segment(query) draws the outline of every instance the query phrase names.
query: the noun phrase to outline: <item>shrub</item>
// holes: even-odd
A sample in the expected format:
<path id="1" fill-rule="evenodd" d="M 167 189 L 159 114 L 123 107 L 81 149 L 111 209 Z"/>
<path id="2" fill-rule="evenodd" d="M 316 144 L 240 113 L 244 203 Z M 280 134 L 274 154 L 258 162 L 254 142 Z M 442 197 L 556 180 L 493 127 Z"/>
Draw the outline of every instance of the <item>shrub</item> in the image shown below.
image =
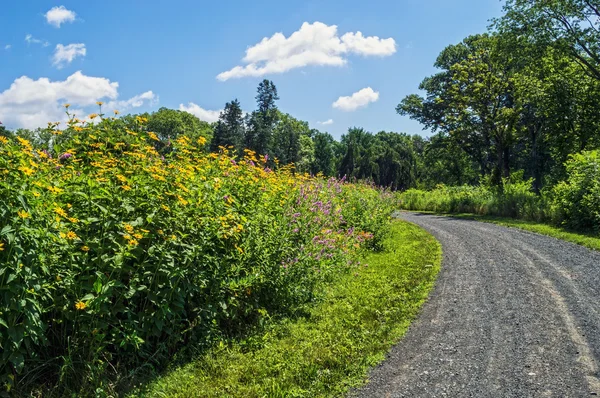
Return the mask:
<path id="1" fill-rule="evenodd" d="M 83 395 L 93 391 L 96 396 L 113 390 L 118 375 L 141 366 L 158 366 L 183 344 L 209 345 L 224 336 L 234 336 L 272 316 L 286 316 L 317 299 L 322 285 L 346 271 L 360 247 L 380 248 L 392 208 L 391 196 L 366 186 L 297 175 L 289 167 L 273 172 L 250 150 L 242 160 L 229 155 L 227 147 L 219 153 L 205 154 L 203 137 L 194 142 L 186 135 L 166 144 L 145 128 L 145 119 L 138 116 L 135 128 L 126 129 L 118 119 L 104 119 L 96 124 L 71 120 L 64 131 L 48 127 L 57 138 L 49 151 L 35 149 L 28 140 L 0 138 L 0 339 L 1 349 L 0 380 L 9 388 L 43 380 L 51 386 L 57 385 Z M 172 147 L 164 158 L 155 147 Z"/>
<path id="2" fill-rule="evenodd" d="M 566 164 L 567 180 L 561 182 L 554 187 L 551 193 L 552 197 L 552 215 L 555 222 L 574 229 L 586 229 L 600 232 L 600 152 L 595 150 L 572 155 Z"/>
<path id="3" fill-rule="evenodd" d="M 532 180 L 523 180 L 522 172 L 517 172 L 507 179 L 503 180 L 502 187 L 493 187 L 484 184 L 477 186 L 464 186 L 450 187 L 442 185 L 431 191 L 425 191 L 413 189 L 399 194 L 401 207 L 407 210 L 417 210 L 447 213 L 470 213 L 482 215 L 490 215 L 537 220 L 546 219 L 545 201 L 532 191 Z"/>

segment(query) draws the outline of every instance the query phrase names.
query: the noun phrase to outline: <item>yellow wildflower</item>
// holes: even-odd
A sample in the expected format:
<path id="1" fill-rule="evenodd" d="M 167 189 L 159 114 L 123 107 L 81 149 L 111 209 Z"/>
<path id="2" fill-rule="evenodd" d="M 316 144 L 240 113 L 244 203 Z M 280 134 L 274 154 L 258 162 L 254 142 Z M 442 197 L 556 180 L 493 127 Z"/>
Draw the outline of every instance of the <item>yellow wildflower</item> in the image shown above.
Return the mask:
<path id="1" fill-rule="evenodd" d="M 78 310 L 83 310 L 87 308 L 87 304 L 81 301 L 79 301 L 75 304 L 75 308 Z"/>
<path id="2" fill-rule="evenodd" d="M 183 198 L 179 195 L 177 195 L 178 200 L 181 204 L 185 206 L 186 204 L 187 206 L 189 202 Z"/>
<path id="3" fill-rule="evenodd" d="M 132 235 L 137 239 L 142 239 L 143 237 L 143 235 L 139 233 L 134 234 Z"/>
<path id="4" fill-rule="evenodd" d="M 81 250 L 85 252 L 87 252 L 91 249 L 89 247 L 84 245 L 84 246 L 81 247 Z"/>
<path id="5" fill-rule="evenodd" d="M 80 221 L 76 218 L 69 218 L 69 221 L 72 223 L 77 223 Z"/>
<path id="6" fill-rule="evenodd" d="M 130 239 L 128 242 L 129 245 L 132 246 L 137 246 L 139 242 L 135 239 Z"/>
<path id="7" fill-rule="evenodd" d="M 72 240 L 77 238 L 77 236 L 75 232 L 71 231 L 68 231 L 66 235 L 67 239 Z"/>
<path id="8" fill-rule="evenodd" d="M 165 206 L 164 204 L 160 206 L 165 210 L 170 212 L 170 208 L 166 205 Z"/>
<path id="9" fill-rule="evenodd" d="M 125 230 L 129 233 L 133 233 L 134 229 L 134 227 L 132 225 L 125 223 L 123 226 Z"/>
<path id="10" fill-rule="evenodd" d="M 153 132 L 149 132 L 148 134 L 151 139 L 156 141 L 160 141 L 159 140 L 158 136 L 154 133 Z"/>
<path id="11" fill-rule="evenodd" d="M 70 105 L 71 104 L 67 103 L 63 105 L 67 110 L 70 106 Z"/>
<path id="12" fill-rule="evenodd" d="M 103 104 L 103 102 L 99 101 L 95 103 L 99 106 L 102 106 Z"/>
<path id="13" fill-rule="evenodd" d="M 20 218 L 25 219 L 29 218 L 30 216 L 31 215 L 27 212 L 23 210 L 19 210 L 18 213 L 17 213 Z"/>
<path id="14" fill-rule="evenodd" d="M 124 185 L 120 187 L 122 188 L 122 189 L 126 191 L 128 191 L 132 189 L 129 185 Z"/>
<path id="15" fill-rule="evenodd" d="M 59 207 L 56 207 L 54 210 L 55 213 L 65 218 L 69 217 L 65 210 Z"/>
<path id="16" fill-rule="evenodd" d="M 57 194 L 55 193 L 59 193 L 63 191 L 63 190 L 57 187 L 51 186 L 47 187 L 47 189 L 51 192 Z"/>
<path id="17" fill-rule="evenodd" d="M 2 242 L 0 242 L 0 251 L 3 251 L 4 249 L 4 243 Z"/>
<path id="18" fill-rule="evenodd" d="M 117 110 L 115 110 L 113 111 L 115 115 L 118 115 L 120 112 Z"/>
<path id="19" fill-rule="evenodd" d="M 35 173 L 35 170 L 31 169 L 32 168 L 21 166 L 23 167 L 19 167 L 18 169 L 28 176 L 30 176 Z"/>
<path id="20" fill-rule="evenodd" d="M 90 113 L 89 118 L 93 120 L 94 119 L 97 117 L 98 117 L 98 115 L 94 113 L 92 114 L 91 115 Z"/>
<path id="21" fill-rule="evenodd" d="M 3 136 L 0 136 L 0 143 L 5 144 L 7 144 L 9 142 L 7 138 Z"/>

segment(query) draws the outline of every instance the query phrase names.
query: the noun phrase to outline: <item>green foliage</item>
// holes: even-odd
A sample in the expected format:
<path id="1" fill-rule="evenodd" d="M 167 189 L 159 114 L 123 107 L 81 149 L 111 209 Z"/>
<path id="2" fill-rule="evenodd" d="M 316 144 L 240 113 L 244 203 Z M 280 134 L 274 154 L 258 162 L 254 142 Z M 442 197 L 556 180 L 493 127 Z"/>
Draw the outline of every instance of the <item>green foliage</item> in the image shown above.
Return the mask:
<path id="1" fill-rule="evenodd" d="M 346 395 L 349 389 L 362 385 L 370 368 L 383 360 L 387 351 L 405 332 L 432 287 L 441 262 L 441 248 L 433 237 L 418 227 L 404 222 L 395 222 L 382 252 L 367 255 L 363 260 L 352 262 L 352 272 L 339 279 L 328 288 L 324 299 L 304 317 L 275 324 L 268 332 L 239 342 L 225 342 L 200 357 L 197 361 L 168 373 L 146 388 L 136 391 L 135 396 L 148 397 L 187 397 L 191 396 L 214 397 L 329 397 Z"/>
<path id="2" fill-rule="evenodd" d="M 245 128 L 243 118 L 243 113 L 239 101 L 236 99 L 226 104 L 224 110 L 222 111 L 216 124 L 210 148 L 214 152 L 219 151 L 219 147 L 223 147 L 227 148 L 231 146 L 240 151 L 245 132 Z"/>
<path id="3" fill-rule="evenodd" d="M 195 142 L 200 136 L 209 141 L 212 139 L 212 127 L 207 122 L 199 120 L 196 116 L 184 111 L 175 110 L 162 107 L 158 111 L 148 115 L 142 115 L 148 119 L 147 124 L 148 130 L 157 134 L 160 139 L 164 141 L 174 140 L 183 134 Z"/>
<path id="4" fill-rule="evenodd" d="M 260 154 L 270 154 L 272 150 L 273 140 L 273 131 L 281 113 L 277 110 L 276 101 L 279 99 L 276 87 L 272 81 L 264 79 L 258 86 L 256 99 L 258 109 L 249 116 L 244 143 L 246 148 L 253 150 Z"/>
<path id="5" fill-rule="evenodd" d="M 416 210 L 446 213 L 471 213 L 481 215 L 489 215 L 536 220 L 541 220 L 547 217 L 542 199 L 535 194 L 532 189 L 532 180 L 522 180 L 522 173 L 516 173 L 508 179 L 504 179 L 501 187 L 485 185 L 473 186 L 460 186 L 452 187 L 441 185 L 431 191 L 425 191 L 414 189 L 399 194 L 401 207 L 407 210 Z"/>
<path id="6" fill-rule="evenodd" d="M 594 230 L 600 234 L 600 151 L 595 151 L 572 155 L 566 165 L 568 178 L 556 185 L 553 189 L 553 200 L 552 204 L 554 221 L 570 228 L 581 230 Z"/>

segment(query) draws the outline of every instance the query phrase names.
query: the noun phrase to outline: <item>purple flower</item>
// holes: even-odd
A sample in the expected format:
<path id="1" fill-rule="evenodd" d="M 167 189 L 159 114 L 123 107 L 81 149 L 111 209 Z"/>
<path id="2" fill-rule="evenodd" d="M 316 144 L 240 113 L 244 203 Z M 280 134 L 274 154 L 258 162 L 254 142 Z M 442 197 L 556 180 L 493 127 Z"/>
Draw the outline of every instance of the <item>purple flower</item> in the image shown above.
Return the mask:
<path id="1" fill-rule="evenodd" d="M 67 153 L 62 154 L 59 158 L 62 162 L 62 160 L 66 160 L 72 157 L 73 155 L 67 152 Z"/>
<path id="2" fill-rule="evenodd" d="M 297 218 L 301 216 L 301 213 L 294 213 L 292 216 L 295 218 Z"/>
<path id="3" fill-rule="evenodd" d="M 299 231 L 298 227 L 297 229 L 296 227 L 293 231 L 293 233 L 298 233 Z"/>

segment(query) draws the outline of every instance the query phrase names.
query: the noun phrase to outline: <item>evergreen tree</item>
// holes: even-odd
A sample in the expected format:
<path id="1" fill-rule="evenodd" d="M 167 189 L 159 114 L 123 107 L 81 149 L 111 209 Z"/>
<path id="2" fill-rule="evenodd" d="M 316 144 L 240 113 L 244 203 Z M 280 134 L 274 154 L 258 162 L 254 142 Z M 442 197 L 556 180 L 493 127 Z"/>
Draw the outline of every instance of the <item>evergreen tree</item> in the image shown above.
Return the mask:
<path id="1" fill-rule="evenodd" d="M 227 147 L 232 146 L 238 150 L 241 150 L 242 143 L 244 135 L 244 124 L 243 113 L 239 101 L 236 99 L 226 104 L 224 109 L 220 114 L 219 119 L 216 125 L 212 141 L 210 147 L 211 151 L 218 151 L 220 146 Z"/>
<path id="2" fill-rule="evenodd" d="M 274 126 L 278 122 L 279 112 L 275 102 L 279 99 L 276 87 L 272 81 L 264 79 L 258 86 L 256 99 L 258 109 L 252 113 L 248 120 L 248 128 L 245 137 L 245 146 L 249 149 L 256 151 L 259 154 L 267 154 L 271 151 Z"/>

